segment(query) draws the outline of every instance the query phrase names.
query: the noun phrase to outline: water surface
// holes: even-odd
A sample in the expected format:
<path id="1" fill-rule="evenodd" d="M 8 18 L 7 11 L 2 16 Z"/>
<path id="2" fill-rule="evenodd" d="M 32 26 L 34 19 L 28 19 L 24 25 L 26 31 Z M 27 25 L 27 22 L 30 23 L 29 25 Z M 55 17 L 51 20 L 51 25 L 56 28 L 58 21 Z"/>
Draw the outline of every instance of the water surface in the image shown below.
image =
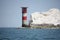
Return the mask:
<path id="1" fill-rule="evenodd" d="M 0 40 L 60 40 L 60 29 L 32 29 L 22 28 L 18 29 L 16 28 L 0 28 Z"/>

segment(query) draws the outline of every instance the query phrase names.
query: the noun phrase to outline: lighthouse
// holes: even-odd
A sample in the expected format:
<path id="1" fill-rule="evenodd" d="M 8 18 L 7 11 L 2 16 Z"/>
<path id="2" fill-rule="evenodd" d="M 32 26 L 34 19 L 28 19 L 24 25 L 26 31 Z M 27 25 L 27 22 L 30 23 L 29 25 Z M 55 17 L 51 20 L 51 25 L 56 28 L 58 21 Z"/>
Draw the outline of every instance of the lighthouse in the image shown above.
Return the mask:
<path id="1" fill-rule="evenodd" d="M 22 7 L 22 27 L 27 27 L 27 7 Z"/>

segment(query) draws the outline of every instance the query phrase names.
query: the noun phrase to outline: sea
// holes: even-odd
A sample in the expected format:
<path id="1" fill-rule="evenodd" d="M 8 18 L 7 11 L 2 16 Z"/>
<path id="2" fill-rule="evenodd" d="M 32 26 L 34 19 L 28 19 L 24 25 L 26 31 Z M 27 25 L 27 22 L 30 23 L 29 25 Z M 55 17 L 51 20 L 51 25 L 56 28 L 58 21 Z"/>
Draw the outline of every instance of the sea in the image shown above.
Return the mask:
<path id="1" fill-rule="evenodd" d="M 0 28 L 0 40 L 60 40 L 60 29 L 36 29 L 24 28 Z"/>

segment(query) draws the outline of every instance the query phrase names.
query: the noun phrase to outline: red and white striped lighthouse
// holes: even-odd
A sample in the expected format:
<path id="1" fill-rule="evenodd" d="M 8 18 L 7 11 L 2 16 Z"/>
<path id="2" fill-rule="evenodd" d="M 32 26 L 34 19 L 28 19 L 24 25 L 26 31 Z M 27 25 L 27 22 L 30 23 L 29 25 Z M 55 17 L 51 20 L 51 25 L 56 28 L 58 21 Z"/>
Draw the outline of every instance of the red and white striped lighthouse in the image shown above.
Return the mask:
<path id="1" fill-rule="evenodd" d="M 22 27 L 26 27 L 27 23 L 27 7 L 22 7 Z"/>

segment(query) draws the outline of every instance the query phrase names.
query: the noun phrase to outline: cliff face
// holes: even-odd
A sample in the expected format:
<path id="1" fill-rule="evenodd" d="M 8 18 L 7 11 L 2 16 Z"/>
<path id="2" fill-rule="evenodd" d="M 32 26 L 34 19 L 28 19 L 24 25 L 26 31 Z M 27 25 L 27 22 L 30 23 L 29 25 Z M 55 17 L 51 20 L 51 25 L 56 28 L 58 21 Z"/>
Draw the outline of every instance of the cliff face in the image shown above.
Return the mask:
<path id="1" fill-rule="evenodd" d="M 35 25 L 40 24 L 38 25 L 43 24 L 52 24 L 56 26 L 56 25 L 60 24 L 60 10 L 55 8 L 54 8 L 52 9 L 51 9 L 45 12 L 35 12 L 31 14 L 31 18 L 30 25 L 32 25 L 37 24 Z"/>

